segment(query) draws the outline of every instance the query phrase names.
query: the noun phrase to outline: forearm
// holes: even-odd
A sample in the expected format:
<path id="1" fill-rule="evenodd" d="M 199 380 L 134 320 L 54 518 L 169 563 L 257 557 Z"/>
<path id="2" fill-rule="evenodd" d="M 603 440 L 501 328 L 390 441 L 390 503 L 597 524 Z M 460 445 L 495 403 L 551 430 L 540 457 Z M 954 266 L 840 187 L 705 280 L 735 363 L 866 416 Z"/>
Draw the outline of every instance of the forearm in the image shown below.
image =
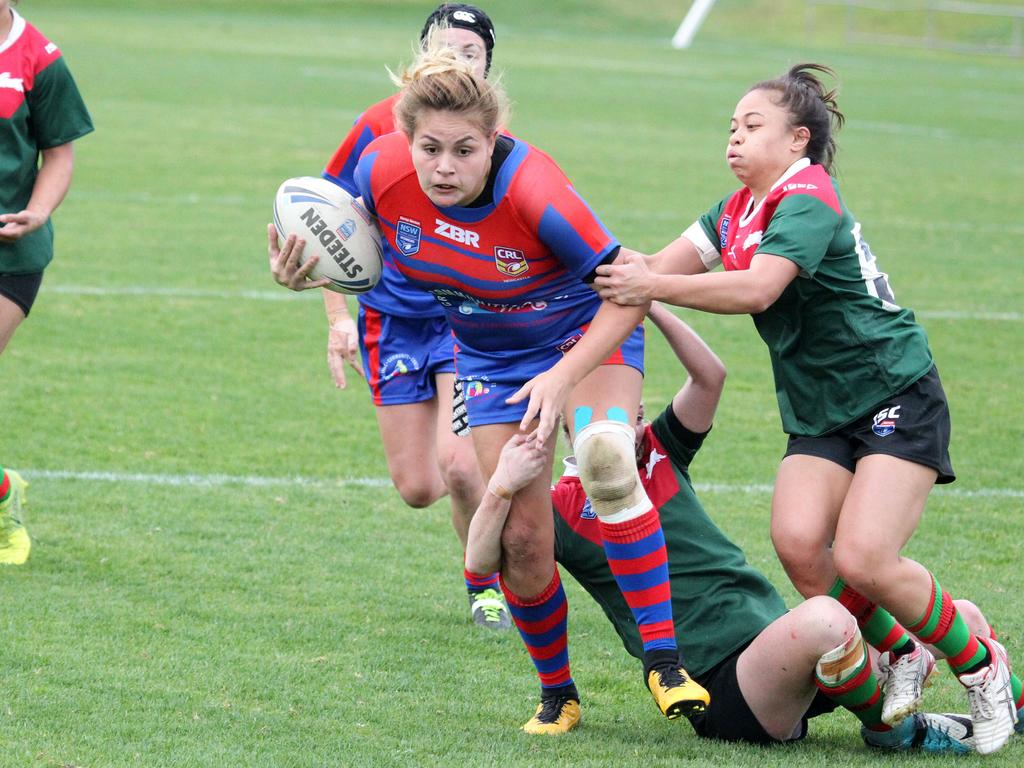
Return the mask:
<path id="1" fill-rule="evenodd" d="M 322 290 L 326 314 L 328 319 L 328 323 L 332 326 L 338 322 L 351 319 L 346 298 L 343 294 L 325 288 Z"/>
<path id="2" fill-rule="evenodd" d="M 70 186 L 73 170 L 73 145 L 69 143 L 42 151 L 43 160 L 34 185 L 32 194 L 25 208 L 47 219 L 56 209 L 65 197 Z"/>
<path id="3" fill-rule="evenodd" d="M 615 304 L 609 301 L 602 301 L 601 305 L 580 341 L 575 344 L 556 366 L 566 373 L 572 383 L 577 383 L 603 363 L 642 322 L 650 304 L 635 306 L 624 306 Z"/>
<path id="4" fill-rule="evenodd" d="M 481 574 L 492 573 L 500 568 L 501 558 L 501 534 L 512 502 L 488 488 L 470 523 L 467 539 L 465 566 L 470 572 Z"/>
<path id="5" fill-rule="evenodd" d="M 777 297 L 760 284 L 756 274 L 749 270 L 730 271 L 690 275 L 651 275 L 649 294 L 652 299 L 679 306 L 720 314 L 755 314 L 764 311 Z"/>

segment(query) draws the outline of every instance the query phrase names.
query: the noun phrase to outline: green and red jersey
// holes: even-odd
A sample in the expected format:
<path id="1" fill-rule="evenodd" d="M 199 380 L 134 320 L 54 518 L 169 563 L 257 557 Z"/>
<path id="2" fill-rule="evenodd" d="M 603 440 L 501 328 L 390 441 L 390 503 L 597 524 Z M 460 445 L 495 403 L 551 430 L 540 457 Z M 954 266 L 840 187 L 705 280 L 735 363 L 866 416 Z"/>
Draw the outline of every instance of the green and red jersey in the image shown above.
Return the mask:
<path id="1" fill-rule="evenodd" d="M 40 151 L 66 144 L 92 131 L 93 127 L 89 114 L 58 47 L 12 9 L 13 25 L 6 39 L 0 42 L 0 213 L 10 213 L 23 211 L 31 197 L 37 175 Z M 42 271 L 53 257 L 53 228 L 48 220 L 45 226 L 13 243 L 0 243 L 0 273 L 21 274 Z"/>
<path id="2" fill-rule="evenodd" d="M 706 436 L 694 433 L 682 426 L 670 406 L 646 428 L 638 471 L 647 494 L 659 512 L 666 545 L 676 637 L 689 673 L 701 675 L 741 648 L 787 610 L 782 599 L 764 575 L 747 563 L 743 552 L 710 519 L 697 498 L 687 469 Z M 567 462 L 566 472 L 551 492 L 555 515 L 556 559 L 602 607 L 630 655 L 642 658 L 642 645 L 636 622 L 608 565 L 599 525 L 573 465 Z"/>
<path id="3" fill-rule="evenodd" d="M 793 164 L 756 205 L 749 189 L 743 188 L 719 202 L 683 234 L 695 244 L 709 268 L 720 262 L 726 270 L 747 270 L 757 252 L 793 260 L 801 271 L 769 309 L 753 316 L 756 327 L 769 348 L 784 431 L 792 435 L 817 436 L 835 429 L 868 412 L 874 405 L 899 392 L 930 370 L 933 363 L 925 332 L 915 321 L 912 312 L 896 305 L 886 274 L 881 272 L 857 222 L 842 201 L 836 183 L 823 167 L 805 158 Z"/>

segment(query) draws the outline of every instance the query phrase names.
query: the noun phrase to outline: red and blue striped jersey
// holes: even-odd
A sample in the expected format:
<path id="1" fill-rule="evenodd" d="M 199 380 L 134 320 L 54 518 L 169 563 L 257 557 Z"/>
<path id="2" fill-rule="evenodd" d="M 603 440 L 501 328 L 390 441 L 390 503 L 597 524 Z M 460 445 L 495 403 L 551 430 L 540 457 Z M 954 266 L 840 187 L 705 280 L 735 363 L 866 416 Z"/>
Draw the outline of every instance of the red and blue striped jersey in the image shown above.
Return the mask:
<path id="1" fill-rule="evenodd" d="M 549 156 L 518 139 L 508 138 L 513 147 L 495 177 L 493 201 L 481 207 L 436 207 L 420 188 L 405 135 L 389 134 L 368 145 L 354 175 L 365 204 L 375 214 L 400 271 L 413 283 L 432 293 L 444 308 L 459 344 L 485 352 L 559 346 L 593 318 L 602 300 L 583 281 L 619 245 Z"/>
<path id="2" fill-rule="evenodd" d="M 353 196 L 360 195 L 354 180 L 356 164 L 364 149 L 376 138 L 396 130 L 393 114 L 393 106 L 400 96 L 396 93 L 366 109 L 358 118 L 326 166 L 322 174 L 324 178 L 342 187 Z M 410 284 L 395 267 L 393 257 L 386 242 L 384 247 L 382 276 L 378 284 L 369 292 L 358 296 L 360 302 L 380 312 L 405 317 L 443 316 L 443 310 L 432 297 Z"/>

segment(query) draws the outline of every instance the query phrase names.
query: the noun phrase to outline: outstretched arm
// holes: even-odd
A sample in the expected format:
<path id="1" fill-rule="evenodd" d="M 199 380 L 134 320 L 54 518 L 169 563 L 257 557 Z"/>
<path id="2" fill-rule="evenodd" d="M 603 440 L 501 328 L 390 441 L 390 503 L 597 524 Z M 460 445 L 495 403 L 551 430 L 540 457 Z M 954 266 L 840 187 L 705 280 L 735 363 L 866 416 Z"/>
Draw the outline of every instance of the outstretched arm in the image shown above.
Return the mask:
<path id="1" fill-rule="evenodd" d="M 499 569 L 501 560 L 501 535 L 514 494 L 534 480 L 547 465 L 547 455 L 542 443 L 535 432 L 529 435 L 516 434 L 503 446 L 496 468 L 489 481 L 486 492 L 473 516 L 468 530 L 465 563 L 466 570 L 483 575 Z"/>
<path id="2" fill-rule="evenodd" d="M 675 396 L 672 403 L 673 411 L 683 426 L 695 433 L 702 433 L 710 429 L 726 378 L 726 369 L 721 360 L 689 326 L 663 305 L 653 302 L 648 316 L 663 335 L 676 356 L 687 371 L 687 380 Z"/>

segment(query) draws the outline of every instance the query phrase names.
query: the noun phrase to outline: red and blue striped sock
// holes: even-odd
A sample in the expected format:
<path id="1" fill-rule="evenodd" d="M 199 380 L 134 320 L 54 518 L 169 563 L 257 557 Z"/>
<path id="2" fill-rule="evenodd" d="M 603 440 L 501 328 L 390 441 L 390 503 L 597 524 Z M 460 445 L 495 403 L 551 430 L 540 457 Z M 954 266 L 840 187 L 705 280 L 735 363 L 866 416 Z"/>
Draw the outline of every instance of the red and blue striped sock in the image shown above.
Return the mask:
<path id="1" fill-rule="evenodd" d="M 642 515 L 621 523 L 608 523 L 598 520 L 608 562 L 623 595 L 635 618 L 645 653 L 657 650 L 677 650 L 673 618 L 666 546 L 657 510 L 653 507 Z"/>
<path id="2" fill-rule="evenodd" d="M 464 568 L 464 576 L 466 587 L 469 592 L 480 592 L 489 589 L 500 590 L 499 577 L 498 573 L 494 572 L 486 575 L 474 573 Z"/>
<path id="3" fill-rule="evenodd" d="M 542 593 L 532 598 L 523 598 L 513 593 L 503 579 L 499 580 L 514 622 L 518 629 L 539 676 L 542 688 L 555 688 L 573 684 L 570 671 L 567 641 L 567 599 L 556 567 L 551 581 Z"/>

